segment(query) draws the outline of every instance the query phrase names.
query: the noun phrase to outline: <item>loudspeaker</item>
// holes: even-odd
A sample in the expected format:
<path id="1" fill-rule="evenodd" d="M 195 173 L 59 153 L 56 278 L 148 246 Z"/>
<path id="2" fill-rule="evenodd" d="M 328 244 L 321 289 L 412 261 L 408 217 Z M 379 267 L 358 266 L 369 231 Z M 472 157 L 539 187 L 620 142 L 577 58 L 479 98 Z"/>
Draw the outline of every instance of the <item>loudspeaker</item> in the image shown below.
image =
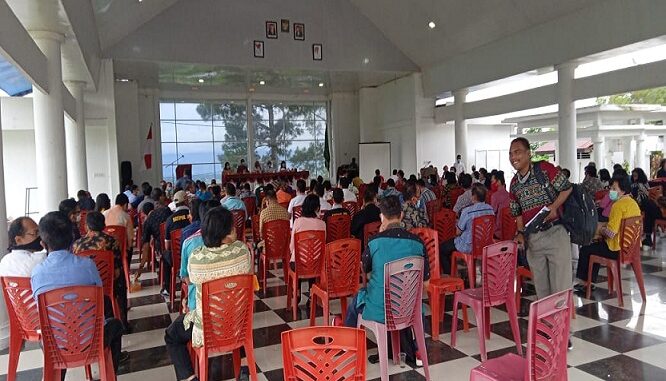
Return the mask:
<path id="1" fill-rule="evenodd" d="M 126 185 L 128 185 L 132 179 L 132 163 L 129 161 L 123 161 L 122 160 L 120 169 L 121 181 L 121 192 L 124 191 Z"/>

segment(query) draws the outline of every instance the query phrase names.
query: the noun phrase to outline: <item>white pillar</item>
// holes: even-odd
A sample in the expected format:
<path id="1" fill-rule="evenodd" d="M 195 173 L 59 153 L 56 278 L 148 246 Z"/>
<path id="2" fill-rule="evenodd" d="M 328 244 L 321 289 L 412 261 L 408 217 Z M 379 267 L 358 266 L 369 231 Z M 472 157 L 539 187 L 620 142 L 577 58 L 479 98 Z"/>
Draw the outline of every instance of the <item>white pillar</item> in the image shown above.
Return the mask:
<path id="1" fill-rule="evenodd" d="M 647 159 L 648 152 L 646 152 L 645 146 L 646 134 L 642 133 L 637 137 L 636 150 L 636 160 L 635 165 L 640 168 L 644 170 L 646 174 L 650 177 L 650 169 L 646 159 Z"/>
<path id="2" fill-rule="evenodd" d="M 77 117 L 74 123 L 65 122 L 66 151 L 67 161 L 67 174 L 69 195 L 74 196 L 78 190 L 88 190 L 88 182 L 87 173 L 85 129 L 84 100 L 84 90 L 86 83 L 83 81 L 68 81 L 67 85 L 76 101 L 76 113 Z"/>
<path id="3" fill-rule="evenodd" d="M 2 138 L 2 134 L 0 132 L 0 257 L 5 255 L 8 244 L 8 239 L 7 230 L 8 232 L 6 209 L 5 189 L 4 180 L 4 171 Z M 0 349 L 8 348 L 9 340 L 9 321 L 4 301 L 1 300 L 3 298 L 1 292 L 0 295 Z M 2 130 L 0 125 L 0 131 Z"/>
<path id="4" fill-rule="evenodd" d="M 572 180 L 578 182 L 579 177 L 577 161 L 577 142 L 576 119 L 576 113 L 573 95 L 573 87 L 574 73 L 576 65 L 572 63 L 566 63 L 557 66 L 558 76 L 558 139 L 559 165 L 570 170 Z"/>
<path id="5" fill-rule="evenodd" d="M 254 147 L 255 143 L 255 139 L 253 125 L 252 101 L 251 97 L 248 97 L 246 104 L 247 135 L 247 158 L 248 162 L 247 165 L 250 171 L 254 171 L 254 163 L 256 160 Z"/>
<path id="6" fill-rule="evenodd" d="M 47 31 L 32 31 L 31 34 L 40 49 L 47 59 L 48 93 L 43 92 L 36 87 L 33 97 L 33 105 L 35 136 L 36 162 L 39 200 L 38 210 L 42 214 L 58 209 L 59 202 L 67 197 L 67 171 L 65 145 L 64 110 L 63 108 L 62 89 L 61 45 L 64 40 L 64 34 Z"/>
<path id="7" fill-rule="evenodd" d="M 596 136 L 593 140 L 593 159 L 598 169 L 606 168 L 605 158 L 606 146 L 605 142 L 605 138 L 601 136 Z"/>
<path id="8" fill-rule="evenodd" d="M 468 93 L 468 89 L 460 89 L 453 92 L 454 96 L 455 126 L 455 154 L 454 159 L 458 154 L 462 156 L 462 161 L 465 165 L 467 171 L 470 171 L 471 164 L 468 160 L 467 149 L 468 151 L 467 138 L 468 132 L 464 112 L 464 104 Z"/>

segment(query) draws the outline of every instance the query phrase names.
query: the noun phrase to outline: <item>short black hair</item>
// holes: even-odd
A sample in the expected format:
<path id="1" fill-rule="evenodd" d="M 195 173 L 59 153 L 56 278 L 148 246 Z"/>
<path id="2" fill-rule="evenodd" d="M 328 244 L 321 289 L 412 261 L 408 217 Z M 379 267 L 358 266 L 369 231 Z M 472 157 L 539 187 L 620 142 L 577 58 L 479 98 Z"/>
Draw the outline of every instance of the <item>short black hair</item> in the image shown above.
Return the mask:
<path id="1" fill-rule="evenodd" d="M 389 187 L 395 187 L 395 181 L 391 178 L 390 178 L 386 181 L 386 185 Z"/>
<path id="2" fill-rule="evenodd" d="M 97 232 L 102 232 L 105 227 L 105 218 L 103 214 L 99 212 L 89 212 L 86 216 L 86 225 L 89 230 Z"/>
<path id="3" fill-rule="evenodd" d="M 69 198 L 69 199 L 62 200 L 59 205 L 59 211 L 63 213 L 67 216 L 68 216 L 75 210 L 78 205 L 78 204 L 73 198 Z"/>
<path id="4" fill-rule="evenodd" d="M 630 178 L 626 174 L 618 173 L 614 174 L 611 181 L 611 185 L 615 183 L 617 183 L 619 188 L 626 194 L 631 194 L 632 189 L 631 188 L 631 182 Z"/>
<path id="5" fill-rule="evenodd" d="M 13 220 L 10 224 L 8 230 L 9 246 L 9 250 L 13 250 L 17 245 L 16 238 L 22 236 L 26 233 L 23 223 L 24 221 L 30 219 L 29 217 L 19 217 Z"/>
<path id="6" fill-rule="evenodd" d="M 368 203 L 374 201 L 377 195 L 377 191 L 376 191 L 375 187 L 369 186 L 364 191 L 363 199 L 365 203 Z"/>
<path id="7" fill-rule="evenodd" d="M 323 183 L 324 189 L 326 190 L 330 190 L 332 187 L 331 182 L 329 180 L 325 180 Z"/>
<path id="8" fill-rule="evenodd" d="M 53 211 L 55 212 L 50 212 L 40 219 L 39 225 L 40 237 L 45 244 L 50 252 L 61 250 L 68 250 L 73 242 L 72 227 L 72 223 L 66 213 L 59 211 Z"/>
<path id="9" fill-rule="evenodd" d="M 349 179 L 346 177 L 341 177 L 339 181 L 340 183 L 340 187 L 343 188 L 348 188 L 350 183 Z"/>
<path id="10" fill-rule="evenodd" d="M 201 224 L 201 234 L 205 247 L 220 247 L 224 238 L 229 235 L 234 228 L 234 220 L 231 211 L 223 207 L 215 207 L 207 212 L 204 217 Z"/>
<path id="11" fill-rule="evenodd" d="M 600 169 L 598 174 L 601 181 L 609 181 L 612 179 L 608 170 L 604 168 L 605 169 Z"/>
<path id="12" fill-rule="evenodd" d="M 505 182 L 504 172 L 502 171 L 497 171 L 491 176 L 494 176 L 497 181 L 503 185 L 507 184 Z"/>
<path id="13" fill-rule="evenodd" d="M 632 179 L 635 172 L 637 175 L 637 182 L 642 184 L 646 184 L 648 183 L 648 179 L 646 174 L 642 168 L 636 167 L 632 172 Z"/>
<path id="14" fill-rule="evenodd" d="M 200 218 L 199 209 L 202 202 L 199 198 L 196 198 L 191 201 L 190 209 L 190 213 L 192 221 L 200 221 Z"/>
<path id="15" fill-rule="evenodd" d="M 149 197 L 151 194 L 153 189 L 151 185 L 147 182 L 143 182 L 141 186 L 142 188 L 142 192 L 144 196 Z"/>
<path id="16" fill-rule="evenodd" d="M 393 169 L 392 173 L 393 175 L 397 175 L 398 172 L 397 169 Z"/>
<path id="17" fill-rule="evenodd" d="M 613 165 L 613 170 L 616 171 L 619 169 L 623 169 L 622 165 L 618 163 L 617 163 Z"/>
<path id="18" fill-rule="evenodd" d="M 447 184 L 452 185 L 453 185 L 457 182 L 455 174 L 455 172 L 446 172 L 445 177 Z"/>
<path id="19" fill-rule="evenodd" d="M 324 196 L 325 192 L 324 188 L 322 184 L 317 184 L 314 188 L 314 194 L 316 194 L 320 198 Z"/>
<path id="20" fill-rule="evenodd" d="M 566 168 L 562 168 L 561 170 L 562 174 L 563 172 L 565 176 L 568 180 L 570 178 L 571 174 L 570 170 Z"/>
<path id="21" fill-rule="evenodd" d="M 129 203 L 129 201 L 128 196 L 123 193 L 121 193 L 117 195 L 115 199 L 115 205 L 125 205 Z"/>
<path id="22" fill-rule="evenodd" d="M 145 202 L 142 207 L 142 212 L 145 214 L 143 215 L 148 215 L 149 213 L 155 209 L 155 205 L 151 202 Z"/>
<path id="23" fill-rule="evenodd" d="M 421 187 L 425 187 L 426 185 L 425 181 L 423 179 L 419 179 L 416 181 L 416 185 Z"/>
<path id="24" fill-rule="evenodd" d="M 79 190 L 77 193 L 77 198 L 81 199 L 82 198 L 87 197 L 88 194 L 87 193 L 85 190 Z"/>
<path id="25" fill-rule="evenodd" d="M 472 186 L 471 191 L 473 196 L 476 196 L 476 199 L 480 202 L 484 202 L 486 201 L 487 189 L 484 184 L 477 183 Z"/>
<path id="26" fill-rule="evenodd" d="M 277 198 L 275 190 L 271 188 L 272 189 L 266 189 L 269 187 L 266 187 L 264 191 L 264 198 L 266 199 L 270 199 L 274 200 Z"/>
<path id="27" fill-rule="evenodd" d="M 374 176 L 373 179 L 373 184 L 378 185 L 380 185 L 382 181 L 381 176 L 377 175 L 379 176 Z"/>
<path id="28" fill-rule="evenodd" d="M 201 202 L 198 208 L 198 215 L 202 221 L 205 216 L 210 210 L 221 206 L 220 201 L 213 199 L 203 202 Z"/>
<path id="29" fill-rule="evenodd" d="M 151 192 L 150 197 L 152 200 L 157 201 L 161 198 L 160 197 L 165 193 L 159 188 L 154 188 Z"/>
<path id="30" fill-rule="evenodd" d="M 225 186 L 225 190 L 227 194 L 227 196 L 235 196 L 236 194 L 236 188 L 234 184 L 230 182 L 227 182 Z"/>
<path id="31" fill-rule="evenodd" d="M 334 188 L 336 189 L 333 189 L 332 195 L 334 202 L 341 204 L 344 200 L 344 195 L 343 190 L 339 188 Z"/>
<path id="32" fill-rule="evenodd" d="M 105 193 L 101 193 L 97 195 L 96 199 L 95 210 L 98 211 L 106 210 L 110 209 L 111 205 L 110 204 L 110 200 L 107 194 Z"/>
<path id="33" fill-rule="evenodd" d="M 513 143 L 518 143 L 522 145 L 526 150 L 531 150 L 531 146 L 529 140 L 524 137 L 517 137 L 511 141 L 511 145 L 515 144 Z"/>
<path id="34" fill-rule="evenodd" d="M 303 179 L 298 179 L 296 183 L 296 187 L 299 192 L 301 193 L 305 193 L 307 185 L 305 180 Z"/>
<path id="35" fill-rule="evenodd" d="M 586 175 L 595 178 L 597 177 L 597 170 L 595 166 L 587 165 L 584 170 L 585 174 Z"/>
<path id="36" fill-rule="evenodd" d="M 399 197 L 394 195 L 392 195 L 383 198 L 380 202 L 379 206 L 381 214 L 390 219 L 400 218 L 402 212 L 402 208 Z"/>
<path id="37" fill-rule="evenodd" d="M 304 200 L 302 206 L 302 216 L 304 217 L 317 218 L 318 216 L 317 214 L 320 208 L 320 202 L 319 197 L 313 194 L 309 194 Z"/>
<path id="38" fill-rule="evenodd" d="M 471 187 L 473 180 L 472 181 L 472 176 L 469 174 L 468 174 L 465 173 L 460 176 L 460 180 L 459 181 L 461 186 L 465 189 L 467 189 Z"/>
<path id="39" fill-rule="evenodd" d="M 221 187 L 218 185 L 214 185 L 216 186 L 211 187 L 211 192 L 212 192 L 214 196 L 218 196 L 218 198 L 221 194 Z"/>
<path id="40" fill-rule="evenodd" d="M 403 196 L 405 201 L 409 200 L 413 197 L 416 196 L 417 190 L 415 185 L 410 183 L 408 183 L 404 188 L 403 192 Z"/>

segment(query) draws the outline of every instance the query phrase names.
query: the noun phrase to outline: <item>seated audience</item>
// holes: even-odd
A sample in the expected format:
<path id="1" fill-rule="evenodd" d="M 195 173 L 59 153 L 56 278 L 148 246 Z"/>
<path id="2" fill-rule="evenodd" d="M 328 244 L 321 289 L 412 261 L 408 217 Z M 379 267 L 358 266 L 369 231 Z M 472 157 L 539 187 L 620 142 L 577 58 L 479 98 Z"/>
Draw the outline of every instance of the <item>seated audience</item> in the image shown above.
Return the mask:
<path id="1" fill-rule="evenodd" d="M 250 183 L 245 183 L 241 188 L 241 190 L 238 196 L 241 200 L 245 198 L 252 197 L 254 197 L 255 196 L 251 189 Z"/>
<path id="2" fill-rule="evenodd" d="M 472 204 L 472 199 L 471 190 L 473 182 L 472 181 L 472 176 L 469 174 L 462 174 L 460 178 L 460 184 L 465 191 L 458 198 L 454 206 L 453 207 L 453 211 L 458 215 L 460 215 L 461 210 L 466 207 Z"/>
<path id="3" fill-rule="evenodd" d="M 492 195 L 491 204 L 493 211 L 496 216 L 496 223 L 495 236 L 500 237 L 502 227 L 501 212 L 503 208 L 509 207 L 510 199 L 510 195 L 506 189 L 505 179 L 503 171 L 496 171 L 491 177 L 491 186 L 496 189 Z"/>
<path id="4" fill-rule="evenodd" d="M 225 199 L 221 202 L 222 206 L 226 208 L 231 211 L 234 210 L 243 210 L 247 216 L 247 212 L 245 204 L 240 198 L 236 196 L 236 188 L 233 183 L 229 182 L 225 184 L 226 195 Z"/>
<path id="5" fill-rule="evenodd" d="M 208 190 L 205 182 L 200 182 L 197 190 L 196 193 L 197 198 L 201 201 L 207 201 L 213 198 L 212 192 L 208 191 Z"/>
<path id="6" fill-rule="evenodd" d="M 173 200 L 176 206 L 175 210 L 166 220 L 164 241 L 166 251 L 162 255 L 162 259 L 164 262 L 163 271 L 164 269 L 164 287 L 161 293 L 164 296 L 169 296 L 170 285 L 171 281 L 171 272 L 173 269 L 173 264 L 171 248 L 171 233 L 179 229 L 182 229 L 188 226 L 190 222 L 188 218 L 190 213 L 188 205 L 189 205 L 185 191 L 179 191 L 174 195 Z"/>
<path id="7" fill-rule="evenodd" d="M 105 217 L 105 224 L 108 226 L 122 226 L 126 228 L 127 242 L 127 247 L 131 249 L 134 235 L 134 225 L 132 220 L 127 212 L 129 202 L 126 195 L 121 193 L 116 196 L 115 205 L 111 208 L 103 213 Z"/>
<path id="8" fill-rule="evenodd" d="M 88 192 L 84 190 L 78 190 L 77 195 L 78 203 L 80 210 L 91 211 L 95 209 L 95 203 Z"/>
<path id="9" fill-rule="evenodd" d="M 342 204 L 344 201 L 344 195 L 343 190 L 339 188 L 335 188 L 333 191 L 333 199 L 334 203 L 332 207 L 324 213 L 324 221 L 327 221 L 330 216 L 340 214 L 350 214 L 349 210 L 343 207 Z"/>
<path id="10" fill-rule="evenodd" d="M 426 204 L 430 201 L 436 200 L 438 198 L 433 191 L 427 187 L 425 182 L 422 178 L 416 181 L 416 186 L 419 194 L 420 194 L 417 206 L 427 212 L 426 208 Z"/>
<path id="11" fill-rule="evenodd" d="M 589 195 L 594 196 L 596 192 L 604 189 L 604 187 L 600 180 L 597 176 L 597 171 L 595 166 L 589 165 L 585 167 L 585 175 L 584 179 L 581 184 L 581 186 Z"/>
<path id="12" fill-rule="evenodd" d="M 322 215 L 327 211 L 331 209 L 331 206 L 324 196 L 325 194 L 324 186 L 322 184 L 318 184 L 315 186 L 314 193 L 319 197 L 320 201 L 320 215 Z"/>
<path id="13" fill-rule="evenodd" d="M 33 269 L 47 257 L 39 235 L 39 229 L 35 221 L 28 217 L 19 217 L 11 222 L 8 229 L 9 253 L 5 254 L 0 261 L 0 276 L 30 277 Z"/>
<path id="14" fill-rule="evenodd" d="M 419 190 L 413 183 L 407 183 L 405 186 L 404 193 L 405 201 L 402 206 L 403 219 L 402 217 L 401 227 L 408 230 L 414 228 L 428 227 L 428 218 L 425 209 L 417 206 L 419 199 Z"/>
<path id="15" fill-rule="evenodd" d="M 167 206 L 168 202 L 164 194 L 159 188 L 155 188 L 151 195 L 156 198 L 157 204 L 152 204 L 148 203 L 143 206 L 143 212 L 147 217 L 143 224 L 142 236 L 141 263 L 135 277 L 135 283 L 140 277 L 144 265 L 149 263 L 151 259 L 151 238 L 153 239 L 155 250 L 160 251 L 161 246 L 160 241 L 161 237 L 160 228 L 161 223 L 165 223 L 172 213 L 171 209 Z"/>
<path id="16" fill-rule="evenodd" d="M 401 203 L 403 202 L 403 197 L 402 193 L 395 188 L 396 184 L 392 177 L 388 179 L 386 184 L 386 188 L 378 198 L 381 199 L 392 196 L 397 196 Z"/>
<path id="17" fill-rule="evenodd" d="M 339 185 L 343 192 L 344 202 L 357 202 L 357 198 L 355 193 L 352 189 L 351 191 L 351 186 L 353 186 L 350 181 L 348 177 L 341 177 L 340 180 Z M 358 192 L 358 190 L 355 191 Z"/>
<path id="18" fill-rule="evenodd" d="M 454 205 L 451 198 L 451 191 L 458 188 L 459 186 L 457 182 L 455 173 L 446 171 L 443 177 L 444 187 L 442 191 L 442 195 L 444 204 L 444 207 L 448 209 L 452 209 Z"/>
<path id="19" fill-rule="evenodd" d="M 364 226 L 370 223 L 380 221 L 380 210 L 376 203 L 376 191 L 372 186 L 365 189 L 364 198 L 364 204 L 361 210 L 355 214 L 351 222 L 351 235 L 362 241 L 362 248 L 365 244 L 364 239 Z"/>
<path id="20" fill-rule="evenodd" d="M 306 198 L 306 182 L 302 179 L 298 179 L 296 185 L 297 191 L 297 195 L 289 201 L 289 204 L 287 210 L 290 216 L 293 217 L 293 208 L 296 206 L 301 206 Z"/>
<path id="21" fill-rule="evenodd" d="M 71 233 L 74 241 L 75 240 L 81 237 L 80 232 L 79 226 L 80 216 L 80 208 L 77 202 L 72 198 L 66 199 L 60 202 L 59 207 L 59 211 L 65 214 L 69 219 L 71 223 Z"/>
<path id="22" fill-rule="evenodd" d="M 271 221 L 277 220 L 281 220 L 290 221 L 290 216 L 286 209 L 279 204 L 277 200 L 276 192 L 272 188 L 265 191 L 264 202 L 266 206 L 261 210 L 259 218 L 259 228 L 260 236 L 263 240 L 263 226 L 267 223 Z"/>
<path id="23" fill-rule="evenodd" d="M 278 189 L 276 193 L 277 199 L 279 204 L 288 203 L 292 200 L 292 196 L 287 190 L 287 184 L 284 182 L 280 182 L 278 185 Z"/>
<path id="24" fill-rule="evenodd" d="M 145 183 L 143 184 L 142 185 L 142 191 L 144 196 L 142 201 L 139 203 L 135 209 L 140 213 L 143 209 L 143 205 L 146 203 L 150 203 L 155 204 L 155 200 L 152 196 L 153 188 L 149 183 Z"/>
<path id="25" fill-rule="evenodd" d="M 291 234 L 290 249 L 292 262 L 296 259 L 294 258 L 295 246 L 295 242 L 294 238 L 296 233 L 303 231 L 310 231 L 315 230 L 326 231 L 326 223 L 319 218 L 319 198 L 315 195 L 308 195 L 305 199 L 302 206 L 302 215 L 294 221 Z"/>

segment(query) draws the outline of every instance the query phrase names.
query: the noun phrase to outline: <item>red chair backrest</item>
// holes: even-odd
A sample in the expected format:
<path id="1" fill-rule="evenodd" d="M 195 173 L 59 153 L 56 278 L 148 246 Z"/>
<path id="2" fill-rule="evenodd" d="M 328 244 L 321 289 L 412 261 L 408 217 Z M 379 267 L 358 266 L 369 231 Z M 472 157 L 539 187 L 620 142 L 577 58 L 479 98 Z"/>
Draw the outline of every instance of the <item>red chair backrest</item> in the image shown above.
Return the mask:
<path id="1" fill-rule="evenodd" d="M 106 226 L 103 230 L 103 232 L 112 236 L 119 244 L 121 249 L 121 253 L 123 261 L 125 261 L 127 257 L 127 248 L 128 244 L 127 239 L 127 232 L 125 226 L 112 225 Z"/>
<path id="2" fill-rule="evenodd" d="M 472 224 L 472 255 L 475 257 L 482 257 L 484 248 L 489 245 L 493 244 L 494 227 L 495 219 L 494 215 L 487 215 L 474 218 Z"/>
<path id="3" fill-rule="evenodd" d="M 378 233 L 381 226 L 381 221 L 377 221 L 375 222 L 369 223 L 365 225 L 363 230 L 364 232 L 364 245 L 368 246 L 367 245 L 371 237 Z"/>
<path id="4" fill-rule="evenodd" d="M 412 326 L 417 319 L 421 319 L 421 311 L 423 284 L 423 257 L 416 257 L 414 256 L 395 261 L 389 262 L 384 265 L 384 289 L 385 311 L 385 323 L 387 330 L 391 331 L 403 329 Z"/>
<path id="5" fill-rule="evenodd" d="M 652 187 L 648 188 L 648 194 L 650 199 L 656 202 L 657 199 L 663 195 L 663 193 L 662 186 L 654 186 L 656 187 Z"/>
<path id="6" fill-rule="evenodd" d="M 254 307 L 253 275 L 245 274 L 216 279 L 202 284 L 202 312 L 203 344 L 206 350 L 217 352 L 226 352 L 238 348 L 248 341 L 252 341 L 253 305 Z"/>
<path id="7" fill-rule="evenodd" d="M 78 228 L 81 235 L 85 235 L 87 231 L 86 220 L 87 215 L 88 211 L 86 210 L 81 210 L 80 213 L 80 219 L 78 224 Z"/>
<path id="8" fill-rule="evenodd" d="M 160 252 L 164 252 L 165 250 L 166 230 L 166 222 L 164 222 L 160 224 L 160 237 L 159 248 Z"/>
<path id="9" fill-rule="evenodd" d="M 241 200 L 244 202 L 247 212 L 249 216 L 252 216 L 256 214 L 257 206 L 255 197 L 245 197 Z"/>
<path id="10" fill-rule="evenodd" d="M 434 229 L 426 228 L 414 228 L 409 231 L 418 236 L 423 242 L 427 252 L 430 274 L 430 279 L 439 279 L 440 277 L 439 243 L 438 234 Z"/>
<path id="11" fill-rule="evenodd" d="M 31 287 L 30 277 L 2 277 L 1 279 L 5 304 L 7 308 L 10 325 L 17 324 L 18 331 L 25 340 L 36 341 L 40 339 L 39 326 L 39 316 L 37 306 Z"/>
<path id="12" fill-rule="evenodd" d="M 329 217 L 326 222 L 326 241 L 327 243 L 335 241 L 341 239 L 349 238 L 351 235 L 350 231 L 351 223 L 351 219 L 350 215 L 344 214 L 336 214 Z"/>
<path id="13" fill-rule="evenodd" d="M 358 211 L 359 210 L 358 203 L 352 201 L 342 202 L 342 207 L 348 210 L 350 213 L 351 218 L 353 218 Z"/>
<path id="14" fill-rule="evenodd" d="M 643 232 L 643 220 L 641 216 L 626 218 L 622 220 L 620 230 L 621 234 L 620 239 L 620 254 L 619 258 L 622 264 L 631 263 L 635 260 L 640 260 L 641 246 L 641 236 Z"/>
<path id="15" fill-rule="evenodd" d="M 299 232 L 294 235 L 294 244 L 295 268 L 299 278 L 313 278 L 320 277 L 323 269 L 323 260 L 325 252 L 325 231 L 303 231 Z"/>
<path id="16" fill-rule="evenodd" d="M 292 220 L 294 220 L 302 216 L 302 206 L 298 205 L 300 206 L 294 206 L 292 209 Z"/>
<path id="17" fill-rule="evenodd" d="M 246 241 L 245 232 L 245 228 L 246 216 L 245 211 L 240 209 L 235 210 L 231 210 L 234 220 L 234 225 L 236 232 L 237 240 L 244 242 Z"/>
<path id="18" fill-rule="evenodd" d="M 263 238 L 265 246 L 263 255 L 270 259 L 285 259 L 289 257 L 290 237 L 290 223 L 286 220 L 274 220 L 265 223 L 263 226 Z"/>
<path id="19" fill-rule="evenodd" d="M 104 294 L 105 295 L 113 299 L 115 278 L 114 259 L 113 252 L 106 250 L 83 250 L 74 254 L 92 259 L 96 266 L 103 284 Z"/>
<path id="20" fill-rule="evenodd" d="M 256 245 L 261 239 L 259 229 L 259 214 L 254 214 L 251 218 L 252 233 L 253 241 Z"/>
<path id="21" fill-rule="evenodd" d="M 340 381 L 344 380 L 357 381 L 362 381 L 366 379 L 366 334 L 364 330 L 344 327 L 307 327 L 284 332 L 281 333 L 284 380 L 323 380 Z"/>
<path id="22" fill-rule="evenodd" d="M 512 215 L 509 207 L 505 207 L 500 210 L 501 228 L 501 232 L 500 236 L 501 240 L 513 240 L 516 234 L 517 230 L 517 225 L 516 218 Z"/>
<path id="23" fill-rule="evenodd" d="M 330 298 L 355 295 L 358 291 L 359 285 L 361 253 L 361 244 L 360 240 L 352 238 L 342 239 L 326 244 L 326 254 L 324 260 L 324 269 L 319 283 L 322 289 L 327 291 Z"/>
<path id="24" fill-rule="evenodd" d="M 446 208 L 442 208 L 434 214 L 433 221 L 433 228 L 437 231 L 438 235 L 439 242 L 443 242 L 451 239 L 456 236 L 456 223 L 457 217 L 454 211 Z"/>
<path id="25" fill-rule="evenodd" d="M 51 290 L 39 295 L 38 300 L 38 306 L 44 357 L 57 369 L 78 367 L 98 362 L 100 357 L 104 355 L 104 310 L 103 288 L 94 286 L 72 286 Z"/>
<path id="26" fill-rule="evenodd" d="M 452 189 L 449 193 L 450 204 L 452 208 L 454 207 L 459 197 L 464 193 L 464 189 L 460 187 L 455 187 L 457 188 Z"/>
<path id="27" fill-rule="evenodd" d="M 171 274 L 179 274 L 180 272 L 182 239 L 181 241 L 182 233 L 182 229 L 177 229 L 170 232 L 170 240 L 172 260 L 172 268 L 174 269 Z"/>
<path id="28" fill-rule="evenodd" d="M 572 301 L 572 290 L 568 289 L 551 295 L 531 303 L 529 315 L 528 326 L 526 380 L 567 380 L 567 348 L 569 337 L 569 331 Z"/>
<path id="29" fill-rule="evenodd" d="M 508 298 L 513 298 L 517 259 L 517 244 L 512 241 L 502 241 L 483 248 L 482 268 L 483 280 L 482 284 L 483 290 L 483 299 L 484 307 L 490 307 L 506 303 Z"/>
<path id="30" fill-rule="evenodd" d="M 426 212 L 431 225 L 433 225 L 434 217 L 435 213 L 441 209 L 442 209 L 442 204 L 440 200 L 437 199 L 426 202 Z"/>

